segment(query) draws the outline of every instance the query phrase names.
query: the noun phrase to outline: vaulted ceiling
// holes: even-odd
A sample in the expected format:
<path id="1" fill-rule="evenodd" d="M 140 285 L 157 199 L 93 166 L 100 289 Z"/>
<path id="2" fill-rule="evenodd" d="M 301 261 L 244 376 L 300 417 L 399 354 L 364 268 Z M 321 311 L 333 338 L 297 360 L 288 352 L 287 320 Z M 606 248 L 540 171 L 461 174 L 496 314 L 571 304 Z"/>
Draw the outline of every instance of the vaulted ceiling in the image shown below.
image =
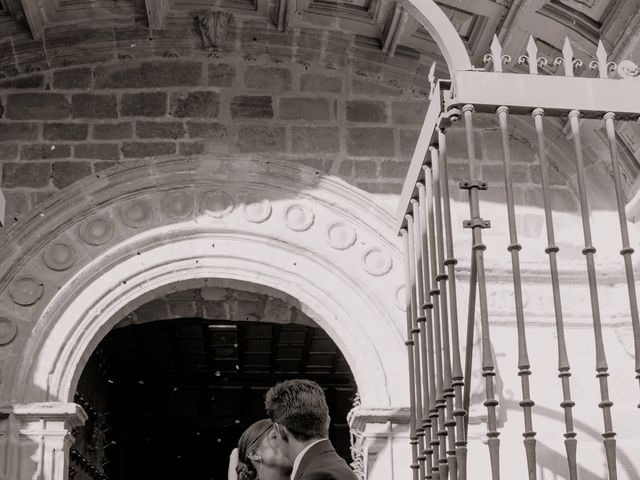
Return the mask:
<path id="1" fill-rule="evenodd" d="M 400 54 L 418 58 L 422 55 L 440 58 L 438 48 L 425 30 L 403 7 L 403 0 L 122 0 L 0 0 L 0 38 L 27 26 L 32 37 L 37 40 L 56 33 L 92 29 L 118 28 L 144 24 L 152 37 L 154 30 L 170 29 L 179 24 L 192 23 L 196 14 L 210 9 L 232 13 L 236 21 L 259 20 L 268 22 L 278 31 L 301 28 L 333 30 L 356 35 L 356 46 L 388 56 Z M 507 50 L 522 52 L 529 34 L 537 38 L 542 54 L 553 58 L 559 51 L 563 37 L 569 34 L 577 48 L 577 55 L 593 56 L 593 46 L 601 37 L 615 57 L 635 51 L 630 44 L 640 18 L 635 0 L 440 0 L 438 4 L 451 20 L 467 47 L 474 65 L 481 66 L 493 34 L 497 34 Z M 95 40 L 88 35 L 87 42 Z"/>

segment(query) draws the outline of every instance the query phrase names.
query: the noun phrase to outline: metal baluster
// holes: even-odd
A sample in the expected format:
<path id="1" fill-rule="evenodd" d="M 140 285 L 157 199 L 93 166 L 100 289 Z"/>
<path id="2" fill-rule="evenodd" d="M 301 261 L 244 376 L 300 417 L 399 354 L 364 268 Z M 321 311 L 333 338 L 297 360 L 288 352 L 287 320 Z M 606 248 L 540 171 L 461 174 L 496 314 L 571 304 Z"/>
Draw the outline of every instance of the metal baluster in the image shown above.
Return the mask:
<path id="1" fill-rule="evenodd" d="M 465 385 L 463 401 L 463 407 L 466 412 L 469 412 L 470 404 L 471 382 L 471 378 L 473 363 L 473 348 L 475 324 L 475 316 L 477 285 L 477 273 L 475 257 L 476 256 L 472 255 L 470 261 L 469 290 L 469 296 L 467 316 L 466 344 L 465 355 L 465 368 L 464 372 L 465 378 L 469 380 Z M 469 416 L 465 416 L 465 440 L 467 437 Z"/>
<path id="2" fill-rule="evenodd" d="M 441 336 L 439 291 L 437 283 L 437 258 L 435 234 L 435 226 L 431 169 L 427 166 L 423 166 L 425 181 L 427 218 L 429 242 L 431 285 L 430 293 L 433 306 L 433 327 L 434 351 L 436 373 L 435 418 L 437 418 L 437 431 L 434 427 L 438 439 L 434 446 L 434 450 L 438 448 L 438 471 L 440 480 L 446 480 L 448 476 L 448 465 L 446 455 L 446 438 L 447 432 L 444 424 L 446 403 L 444 397 L 442 347 Z"/>
<path id="3" fill-rule="evenodd" d="M 518 243 L 512 180 L 512 170 L 510 154 L 509 138 L 507 118 L 508 110 L 507 106 L 502 106 L 497 109 L 497 114 L 500 126 L 502 143 L 506 198 L 508 218 L 510 243 L 507 249 L 511 253 L 518 342 L 518 374 L 521 379 L 522 400 L 519 404 L 523 408 L 525 430 L 523 434 L 527 461 L 529 480 L 537 479 L 536 468 L 536 433 L 533 429 L 531 409 L 534 403 L 530 396 L 530 385 L 529 378 L 531 374 L 527 343 L 523 308 L 522 287 L 519 254 L 522 246 Z"/>
<path id="4" fill-rule="evenodd" d="M 419 207 L 416 200 L 411 200 L 413 218 L 413 222 L 408 224 L 409 236 L 413 244 L 409 246 L 411 255 L 410 260 L 414 268 L 412 272 L 415 287 L 412 307 L 413 311 L 413 326 L 412 330 L 414 343 L 414 356 L 416 380 L 416 426 L 418 441 L 419 452 L 417 458 L 419 466 L 420 479 L 425 479 L 425 464 L 426 458 L 424 454 L 425 446 L 425 433 L 423 424 L 422 381 L 420 347 L 421 324 L 424 318 L 422 314 L 423 296 L 422 253 L 419 233 L 420 229 L 419 220 Z"/>
<path id="5" fill-rule="evenodd" d="M 454 255 L 451 218 L 450 195 L 448 181 L 446 138 L 445 131 L 441 127 L 438 131 L 438 139 L 440 154 L 440 181 L 444 218 L 444 223 L 446 238 L 446 258 L 444 262 L 447 268 L 449 285 L 449 303 L 451 330 L 452 354 L 452 387 L 454 388 L 455 408 L 453 412 L 456 427 L 455 442 L 455 448 L 457 460 L 458 480 L 466 480 L 467 476 L 466 470 L 467 448 L 465 425 L 465 419 L 467 412 L 463 405 L 463 389 L 465 384 L 462 370 L 459 337 L 456 278 L 455 269 L 457 262 Z"/>
<path id="6" fill-rule="evenodd" d="M 550 202 L 548 170 L 543 122 L 544 110 L 539 108 L 534 110 L 532 114 L 537 134 L 540 169 L 547 238 L 548 245 L 545 250 L 549 260 L 557 338 L 558 352 L 558 375 L 561 380 L 563 395 L 563 400 L 560 405 L 564 409 L 565 426 L 564 441 L 567 457 L 570 480 L 578 480 L 577 463 L 577 443 L 576 434 L 574 430 L 573 413 L 572 409 L 575 404 L 571 398 L 571 390 L 570 379 L 571 375 L 566 344 L 562 308 L 557 260 L 557 254 L 559 250 L 555 243 L 555 237 L 553 221 L 553 215 Z"/>
<path id="7" fill-rule="evenodd" d="M 415 386 L 414 360 L 413 349 L 411 301 L 413 295 L 412 291 L 413 287 L 410 281 L 410 275 L 411 265 L 409 257 L 409 245 L 408 230 L 404 228 L 400 231 L 404 244 L 405 288 L 407 324 L 407 339 L 404 344 L 407 346 L 408 358 L 409 376 L 410 398 L 410 440 L 412 455 L 412 462 L 411 467 L 413 480 L 419 480 L 419 466 L 417 461 L 418 453 L 418 443 L 416 431 L 416 410 L 415 399 L 416 397 Z M 411 217 L 407 216 L 407 224 Z"/>
<path id="8" fill-rule="evenodd" d="M 630 245 L 625 206 L 625 202 L 622 189 L 621 180 L 621 175 L 617 152 L 617 143 L 614 122 L 615 114 L 610 112 L 604 115 L 605 125 L 609 142 L 612 169 L 621 234 L 622 248 L 620 252 L 624 259 L 626 277 L 627 283 L 631 317 L 634 339 L 635 365 L 636 377 L 640 383 L 640 324 L 633 266 L 631 257 L 635 250 Z"/>
<path id="9" fill-rule="evenodd" d="M 482 242 L 482 229 L 490 227 L 489 223 L 480 217 L 478 191 L 486 189 L 486 183 L 477 180 L 477 162 L 475 153 L 474 136 L 472 116 L 474 109 L 473 105 L 465 105 L 462 109 L 464 115 L 469 163 L 470 181 L 461 183 L 460 187 L 469 191 L 470 220 L 464 222 L 464 227 L 472 229 L 473 241 L 472 251 L 475 258 L 477 273 L 477 282 L 480 305 L 480 315 L 482 335 L 482 375 L 485 380 L 486 400 L 483 404 L 487 407 L 488 417 L 488 442 L 492 475 L 492 480 L 499 480 L 500 476 L 499 457 L 499 448 L 500 442 L 497 427 L 496 407 L 499 403 L 495 396 L 494 387 L 495 366 L 493 361 L 488 314 L 486 283 L 483 252 L 487 248 Z"/>
<path id="10" fill-rule="evenodd" d="M 455 429 L 456 423 L 453 417 L 454 390 L 452 384 L 452 377 L 448 309 L 447 283 L 448 275 L 445 271 L 444 238 L 440 184 L 440 169 L 439 150 L 431 147 L 431 157 L 435 220 L 435 226 L 438 267 L 436 278 L 440 293 L 440 304 L 443 353 L 443 372 L 444 390 L 443 394 L 446 404 L 446 417 L 444 425 L 447 429 L 448 447 L 447 452 L 447 461 L 451 480 L 457 480 L 457 465 L 455 453 Z"/>
<path id="11" fill-rule="evenodd" d="M 433 449 L 430 443 L 432 427 L 429 410 L 431 403 L 431 399 L 429 385 L 429 377 L 433 382 L 433 376 L 429 372 L 429 368 L 434 366 L 428 361 L 427 342 L 427 325 L 431 323 L 433 305 L 430 302 L 429 292 L 430 288 L 430 278 L 428 256 L 428 239 L 425 203 L 425 188 L 423 183 L 419 182 L 416 185 L 418 192 L 418 202 L 419 210 L 417 214 L 414 211 L 414 229 L 420 233 L 420 244 L 421 252 L 423 300 L 422 307 L 425 315 L 420 334 L 420 343 L 422 363 L 423 411 L 423 425 L 426 440 L 425 449 L 423 453 L 426 458 L 426 478 L 431 480 L 433 472 Z"/>
<path id="12" fill-rule="evenodd" d="M 611 409 L 613 402 L 609 399 L 608 384 L 608 370 L 602 332 L 594 256 L 596 250 L 592 243 L 586 187 L 579 123 L 580 111 L 573 110 L 569 113 L 569 117 L 576 154 L 578 189 L 585 247 L 582 252 L 586 260 L 596 351 L 596 376 L 599 381 L 601 400 L 599 405 L 603 412 L 604 426 L 603 439 L 607 460 L 609 476 L 611 480 L 617 480 L 616 451 L 616 442 L 612 424 Z"/>

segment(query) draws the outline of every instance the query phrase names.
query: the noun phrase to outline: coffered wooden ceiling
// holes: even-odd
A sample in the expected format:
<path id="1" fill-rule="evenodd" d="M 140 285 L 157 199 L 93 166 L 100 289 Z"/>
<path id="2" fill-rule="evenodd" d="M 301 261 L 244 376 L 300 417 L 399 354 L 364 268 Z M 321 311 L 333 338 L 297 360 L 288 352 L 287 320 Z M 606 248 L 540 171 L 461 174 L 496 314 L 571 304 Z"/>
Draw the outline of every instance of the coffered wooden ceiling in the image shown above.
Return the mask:
<path id="1" fill-rule="evenodd" d="M 49 31 L 91 28 L 119 27 L 136 24 L 146 24 L 152 31 L 180 21 L 193 21 L 195 14 L 208 10 L 223 10 L 232 13 L 237 21 L 263 19 L 281 31 L 298 28 L 319 28 L 356 34 L 356 45 L 377 49 L 386 55 L 393 56 L 399 48 L 440 58 L 437 47 L 423 27 L 403 9 L 403 0 L 133 0 L 0 0 L 0 36 L 10 19 L 27 24 L 34 39 L 40 39 Z M 635 0 L 437 0 L 439 4 L 452 21 L 466 45 L 475 65 L 482 66 L 482 55 L 489 50 L 489 43 L 494 33 L 499 35 L 503 45 L 522 51 L 529 33 L 538 38 L 542 49 L 548 49 L 550 54 L 559 48 L 563 36 L 569 34 L 578 45 L 583 44 L 586 53 L 600 37 L 614 45 L 622 31 L 629 30 L 629 21 L 637 7 Z"/>

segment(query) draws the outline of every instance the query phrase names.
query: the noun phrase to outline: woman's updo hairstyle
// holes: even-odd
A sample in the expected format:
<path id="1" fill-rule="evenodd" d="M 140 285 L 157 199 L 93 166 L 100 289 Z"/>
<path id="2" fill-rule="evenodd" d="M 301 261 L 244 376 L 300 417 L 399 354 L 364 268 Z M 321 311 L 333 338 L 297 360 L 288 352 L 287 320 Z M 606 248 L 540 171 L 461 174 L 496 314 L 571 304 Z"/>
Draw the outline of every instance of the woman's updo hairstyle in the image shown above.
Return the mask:
<path id="1" fill-rule="evenodd" d="M 240 438 L 238 444 L 238 463 L 236 470 L 238 476 L 238 480 L 256 480 L 257 476 L 257 472 L 248 455 L 253 454 L 263 439 L 269 432 L 273 426 L 271 419 L 264 419 L 256 422 L 246 429 Z"/>

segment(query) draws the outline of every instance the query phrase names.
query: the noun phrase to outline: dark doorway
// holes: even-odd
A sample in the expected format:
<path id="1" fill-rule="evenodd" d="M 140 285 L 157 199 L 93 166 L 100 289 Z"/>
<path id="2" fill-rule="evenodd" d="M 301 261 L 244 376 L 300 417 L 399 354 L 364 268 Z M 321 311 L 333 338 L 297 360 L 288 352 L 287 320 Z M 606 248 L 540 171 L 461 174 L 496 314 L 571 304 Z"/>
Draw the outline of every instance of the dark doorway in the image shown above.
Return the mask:
<path id="1" fill-rule="evenodd" d="M 90 359 L 79 382 L 76 400 L 89 412 L 89 421 L 77 434 L 71 457 L 71 472 L 75 480 L 102 478 L 113 480 L 128 480 L 141 478 L 207 480 L 225 478 L 229 454 L 243 430 L 253 422 L 264 417 L 264 395 L 269 387 L 281 380 L 292 378 L 309 378 L 317 381 L 325 388 L 332 418 L 331 438 L 340 455 L 350 461 L 349 436 L 346 415 L 353 405 L 356 388 L 349 366 L 336 345 L 321 328 L 306 325 L 243 321 L 238 322 L 184 318 L 124 326 L 110 332 Z"/>

